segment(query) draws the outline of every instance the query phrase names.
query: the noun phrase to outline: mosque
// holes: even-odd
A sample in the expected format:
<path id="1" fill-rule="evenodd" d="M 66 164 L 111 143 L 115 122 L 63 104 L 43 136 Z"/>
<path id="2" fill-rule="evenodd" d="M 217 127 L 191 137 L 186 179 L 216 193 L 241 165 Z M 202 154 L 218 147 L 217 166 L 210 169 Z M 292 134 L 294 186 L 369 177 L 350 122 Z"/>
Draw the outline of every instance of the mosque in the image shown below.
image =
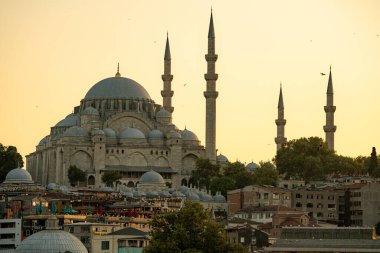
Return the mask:
<path id="1" fill-rule="evenodd" d="M 167 185 L 176 188 L 182 185 L 189 185 L 190 176 L 198 158 L 207 158 L 212 162 L 226 163 L 228 160 L 225 156 L 216 154 L 216 100 L 218 96 L 216 89 L 216 82 L 219 76 L 215 72 L 215 66 L 218 56 L 215 52 L 215 38 L 213 17 L 211 12 L 208 35 L 208 51 L 205 57 L 207 64 L 207 72 L 204 76 L 206 83 L 206 90 L 204 94 L 206 102 L 205 146 L 202 146 L 196 134 L 187 129 L 179 130 L 172 121 L 172 114 L 174 110 L 172 99 L 174 92 L 171 88 L 173 77 L 171 70 L 171 58 L 169 42 L 167 37 L 164 58 L 164 72 L 162 76 L 163 86 L 161 93 L 163 100 L 163 105 L 155 103 L 142 85 L 131 79 L 121 76 L 118 68 L 114 77 L 110 77 L 100 81 L 91 87 L 78 106 L 74 107 L 74 111 L 51 128 L 50 134 L 43 138 L 36 147 L 36 151 L 26 156 L 26 167 L 35 182 L 44 186 L 53 183 L 65 186 L 69 186 L 68 171 L 71 166 L 75 166 L 86 173 L 86 179 L 83 186 L 99 188 L 103 185 L 101 178 L 104 171 L 118 171 L 122 176 L 121 183 L 129 187 L 136 187 L 140 177 L 145 173 L 152 170 L 160 174 Z M 326 135 L 326 141 L 329 149 L 334 150 L 334 134 L 336 130 L 334 123 L 334 113 L 332 76 L 330 67 L 327 95 L 327 102 L 324 108 L 326 115 L 326 124 L 323 128 Z M 277 126 L 277 136 L 275 140 L 277 151 L 286 143 L 285 130 L 284 106 L 282 88 L 280 88 L 278 107 L 278 117 L 275 122 Z M 248 170 L 254 170 L 258 165 L 252 162 L 246 166 Z"/>
<path id="2" fill-rule="evenodd" d="M 78 106 L 74 107 L 74 111 L 51 128 L 50 133 L 39 142 L 35 151 L 26 156 L 26 167 L 35 182 L 45 186 L 51 183 L 69 186 L 68 171 L 71 166 L 75 166 L 86 172 L 86 181 L 83 186 L 98 188 L 103 185 L 101 177 L 105 171 L 118 171 L 122 176 L 121 182 L 129 187 L 135 187 L 140 177 L 145 173 L 152 170 L 158 173 L 163 177 L 166 184 L 175 187 L 189 184 L 191 172 L 195 167 L 196 160 L 201 157 L 210 159 L 213 163 L 217 161 L 216 148 L 216 100 L 218 96 L 216 89 L 216 81 L 218 76 L 215 72 L 215 63 L 217 59 L 215 52 L 215 37 L 212 12 L 211 13 L 208 36 L 208 51 L 205 56 L 207 63 L 207 72 L 204 76 L 207 88 L 204 94 L 206 101 L 206 137 L 205 146 L 201 145 L 197 135 L 188 129 L 179 130 L 172 121 L 172 115 L 174 108 L 172 104 L 173 91 L 170 86 L 173 79 L 171 71 L 171 58 L 169 40 L 167 37 L 164 58 L 163 89 L 161 93 L 163 100 L 163 106 L 152 100 L 147 90 L 139 83 L 126 77 L 122 77 L 118 69 L 114 77 L 110 77 L 100 81 L 91 87 Z M 220 159 L 226 161 L 225 157 L 221 155 Z"/>

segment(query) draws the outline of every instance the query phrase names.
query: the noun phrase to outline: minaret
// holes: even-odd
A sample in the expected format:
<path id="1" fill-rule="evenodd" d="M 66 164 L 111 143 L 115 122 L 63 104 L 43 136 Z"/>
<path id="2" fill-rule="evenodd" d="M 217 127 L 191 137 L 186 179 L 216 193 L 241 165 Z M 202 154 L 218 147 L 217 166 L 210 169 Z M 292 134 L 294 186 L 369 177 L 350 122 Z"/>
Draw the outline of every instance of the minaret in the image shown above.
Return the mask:
<path id="1" fill-rule="evenodd" d="M 336 130 L 336 126 L 334 124 L 334 113 L 336 109 L 336 106 L 334 106 L 333 99 L 333 87 L 332 80 L 331 67 L 330 65 L 330 69 L 329 78 L 327 92 L 327 103 L 324 109 L 326 113 L 326 124 L 323 128 L 325 133 L 325 140 L 327 143 L 328 147 L 330 150 L 334 150 L 334 134 Z"/>
<path id="2" fill-rule="evenodd" d="M 207 84 L 207 88 L 204 94 L 206 101 L 206 139 L 205 143 L 206 149 L 206 156 L 211 162 L 216 163 L 216 100 L 218 96 L 218 92 L 216 90 L 216 80 L 218 79 L 218 75 L 215 72 L 215 63 L 218 57 L 215 53 L 215 38 L 212 11 L 211 13 L 208 36 L 208 52 L 205 56 L 207 63 L 207 72 L 204 76 Z"/>
<path id="3" fill-rule="evenodd" d="M 278 104 L 278 117 L 275 121 L 275 122 L 277 126 L 277 137 L 275 138 L 275 142 L 277 145 L 277 151 L 286 143 L 287 139 L 288 138 L 285 138 L 285 128 L 286 121 L 284 118 L 284 108 L 282 90 L 282 86 L 280 83 L 280 90 Z"/>
<path id="4" fill-rule="evenodd" d="M 163 106 L 165 110 L 171 113 L 174 111 L 174 107 L 172 107 L 172 97 L 174 93 L 175 92 L 171 90 L 171 82 L 173 79 L 173 75 L 171 75 L 171 58 L 168 34 L 167 35 L 166 46 L 165 50 L 164 61 L 164 74 L 162 75 L 163 85 L 163 89 L 161 92 L 161 94 L 163 98 Z"/>

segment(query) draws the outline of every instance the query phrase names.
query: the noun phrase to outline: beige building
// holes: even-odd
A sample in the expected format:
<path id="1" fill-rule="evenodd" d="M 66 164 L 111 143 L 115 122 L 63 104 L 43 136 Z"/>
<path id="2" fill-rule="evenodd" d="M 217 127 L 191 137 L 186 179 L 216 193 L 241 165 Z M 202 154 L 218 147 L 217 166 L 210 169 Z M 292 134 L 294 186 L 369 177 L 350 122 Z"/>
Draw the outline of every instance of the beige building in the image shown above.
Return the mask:
<path id="1" fill-rule="evenodd" d="M 243 188 L 230 191 L 228 191 L 227 195 L 228 209 L 230 213 L 234 213 L 244 208 L 251 206 L 256 206 L 279 205 L 289 207 L 291 207 L 291 191 L 288 189 L 270 186 L 265 186 L 251 185 Z"/>
<path id="2" fill-rule="evenodd" d="M 87 179 L 83 186 L 98 187 L 102 185 L 101 176 L 106 171 L 118 171 L 123 175 L 122 183 L 130 187 L 134 187 L 143 173 L 153 170 L 161 174 L 167 183 L 177 187 L 188 182 L 191 172 L 194 168 L 196 160 L 200 157 L 205 157 L 216 162 L 216 99 L 218 94 L 215 90 L 217 75 L 215 71 L 215 64 L 217 57 L 215 53 L 215 41 L 213 19 L 211 14 L 208 39 L 207 70 L 205 77 L 207 84 L 207 88 L 204 94 L 206 101 L 206 147 L 202 146 L 196 134 L 187 129 L 180 130 L 172 121 L 172 113 L 174 109 L 171 99 L 174 93 L 171 87 L 173 76 L 171 72 L 171 58 L 169 40 L 167 40 L 164 58 L 163 89 L 161 93 L 163 100 L 163 105 L 156 103 L 142 85 L 131 79 L 122 77 L 118 69 L 114 77 L 105 78 L 92 86 L 78 105 L 74 107 L 73 112 L 52 127 L 50 133 L 39 142 L 35 151 L 26 157 L 26 166 L 35 181 L 45 186 L 51 183 L 70 185 L 67 177 L 70 166 L 75 166 L 86 172 Z"/>

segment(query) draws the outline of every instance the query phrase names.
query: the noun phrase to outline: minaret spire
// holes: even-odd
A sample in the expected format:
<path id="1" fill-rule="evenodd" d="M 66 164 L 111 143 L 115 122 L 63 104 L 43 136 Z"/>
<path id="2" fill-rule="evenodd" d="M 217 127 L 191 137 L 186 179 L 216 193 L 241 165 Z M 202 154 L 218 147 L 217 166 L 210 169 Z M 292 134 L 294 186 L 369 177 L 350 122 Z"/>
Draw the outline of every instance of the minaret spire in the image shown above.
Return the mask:
<path id="1" fill-rule="evenodd" d="M 328 147 L 330 150 L 334 150 L 334 134 L 337 128 L 334 124 L 334 115 L 336 108 L 336 106 L 334 106 L 333 95 L 333 87 L 331 69 L 331 65 L 330 67 L 329 78 L 328 82 L 327 93 L 327 101 L 326 105 L 324 109 L 326 113 L 326 124 L 323 128 L 325 133 L 325 140 L 327 143 Z"/>
<path id="2" fill-rule="evenodd" d="M 218 92 L 216 90 L 216 81 L 218 78 L 218 74 L 215 73 L 215 63 L 218 57 L 215 53 L 215 36 L 212 11 L 211 10 L 210 22 L 209 26 L 208 39 L 208 52 L 205 56 L 207 63 L 207 72 L 204 76 L 205 78 L 207 87 L 204 93 L 206 100 L 206 139 L 205 143 L 206 149 L 206 156 L 211 162 L 216 163 L 216 100 L 218 96 Z"/>
<path id="3" fill-rule="evenodd" d="M 119 64 L 118 62 L 117 69 L 117 74 L 116 72 L 115 77 L 121 77 L 121 74 L 119 72 Z"/>
<path id="4" fill-rule="evenodd" d="M 167 32 L 167 37 L 165 50 L 164 59 L 164 74 L 162 75 L 163 85 L 163 89 L 161 92 L 162 98 L 163 96 L 163 108 L 167 111 L 171 113 L 174 111 L 174 107 L 172 107 L 172 97 L 174 93 L 175 92 L 171 90 L 171 82 L 173 79 L 173 75 L 171 75 L 171 59 L 170 48 L 168 34 Z"/>
<path id="5" fill-rule="evenodd" d="M 284 118 L 284 107 L 282 89 L 282 85 L 280 82 L 280 90 L 278 104 L 278 117 L 275 121 L 275 122 L 277 126 L 277 137 L 275 138 L 275 142 L 277 145 L 277 151 L 286 143 L 287 139 L 288 138 L 285 138 L 285 128 L 286 121 Z"/>

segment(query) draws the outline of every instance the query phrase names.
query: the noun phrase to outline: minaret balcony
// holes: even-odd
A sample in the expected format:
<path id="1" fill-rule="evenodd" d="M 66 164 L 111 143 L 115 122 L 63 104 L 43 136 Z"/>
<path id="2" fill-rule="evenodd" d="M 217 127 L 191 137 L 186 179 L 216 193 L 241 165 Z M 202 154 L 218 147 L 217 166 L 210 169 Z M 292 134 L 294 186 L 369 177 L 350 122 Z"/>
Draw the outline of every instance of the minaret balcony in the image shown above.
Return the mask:
<path id="1" fill-rule="evenodd" d="M 336 109 L 336 106 L 324 106 L 324 109 L 326 113 L 334 113 Z"/>
<path id="2" fill-rule="evenodd" d="M 162 90 L 161 92 L 161 96 L 164 97 L 172 97 L 174 93 L 174 91 L 170 90 Z"/>
<path id="3" fill-rule="evenodd" d="M 166 74 L 162 75 L 162 80 L 165 81 L 172 81 L 173 79 L 173 75 L 164 75 Z"/>
<path id="4" fill-rule="evenodd" d="M 204 95 L 206 99 L 209 98 L 217 98 L 218 96 L 218 92 L 216 91 L 206 91 L 205 90 Z"/>
<path id="5" fill-rule="evenodd" d="M 284 119 L 276 119 L 275 122 L 277 126 L 285 125 L 286 124 L 286 120 Z"/>
<path id="6" fill-rule="evenodd" d="M 287 138 L 280 136 L 275 138 L 275 143 L 278 144 L 282 144 L 286 143 L 287 139 Z"/>
<path id="7" fill-rule="evenodd" d="M 337 127 L 333 125 L 334 126 L 329 126 L 325 125 L 324 127 L 323 125 L 324 132 L 335 132 L 337 128 Z"/>
<path id="8" fill-rule="evenodd" d="M 216 60 L 217 62 L 218 56 L 217 54 L 207 54 L 206 53 L 205 58 L 207 62 L 211 61 L 215 62 Z"/>
<path id="9" fill-rule="evenodd" d="M 206 73 L 204 76 L 205 80 L 208 81 L 216 81 L 218 78 L 218 74 L 214 73 Z"/>

